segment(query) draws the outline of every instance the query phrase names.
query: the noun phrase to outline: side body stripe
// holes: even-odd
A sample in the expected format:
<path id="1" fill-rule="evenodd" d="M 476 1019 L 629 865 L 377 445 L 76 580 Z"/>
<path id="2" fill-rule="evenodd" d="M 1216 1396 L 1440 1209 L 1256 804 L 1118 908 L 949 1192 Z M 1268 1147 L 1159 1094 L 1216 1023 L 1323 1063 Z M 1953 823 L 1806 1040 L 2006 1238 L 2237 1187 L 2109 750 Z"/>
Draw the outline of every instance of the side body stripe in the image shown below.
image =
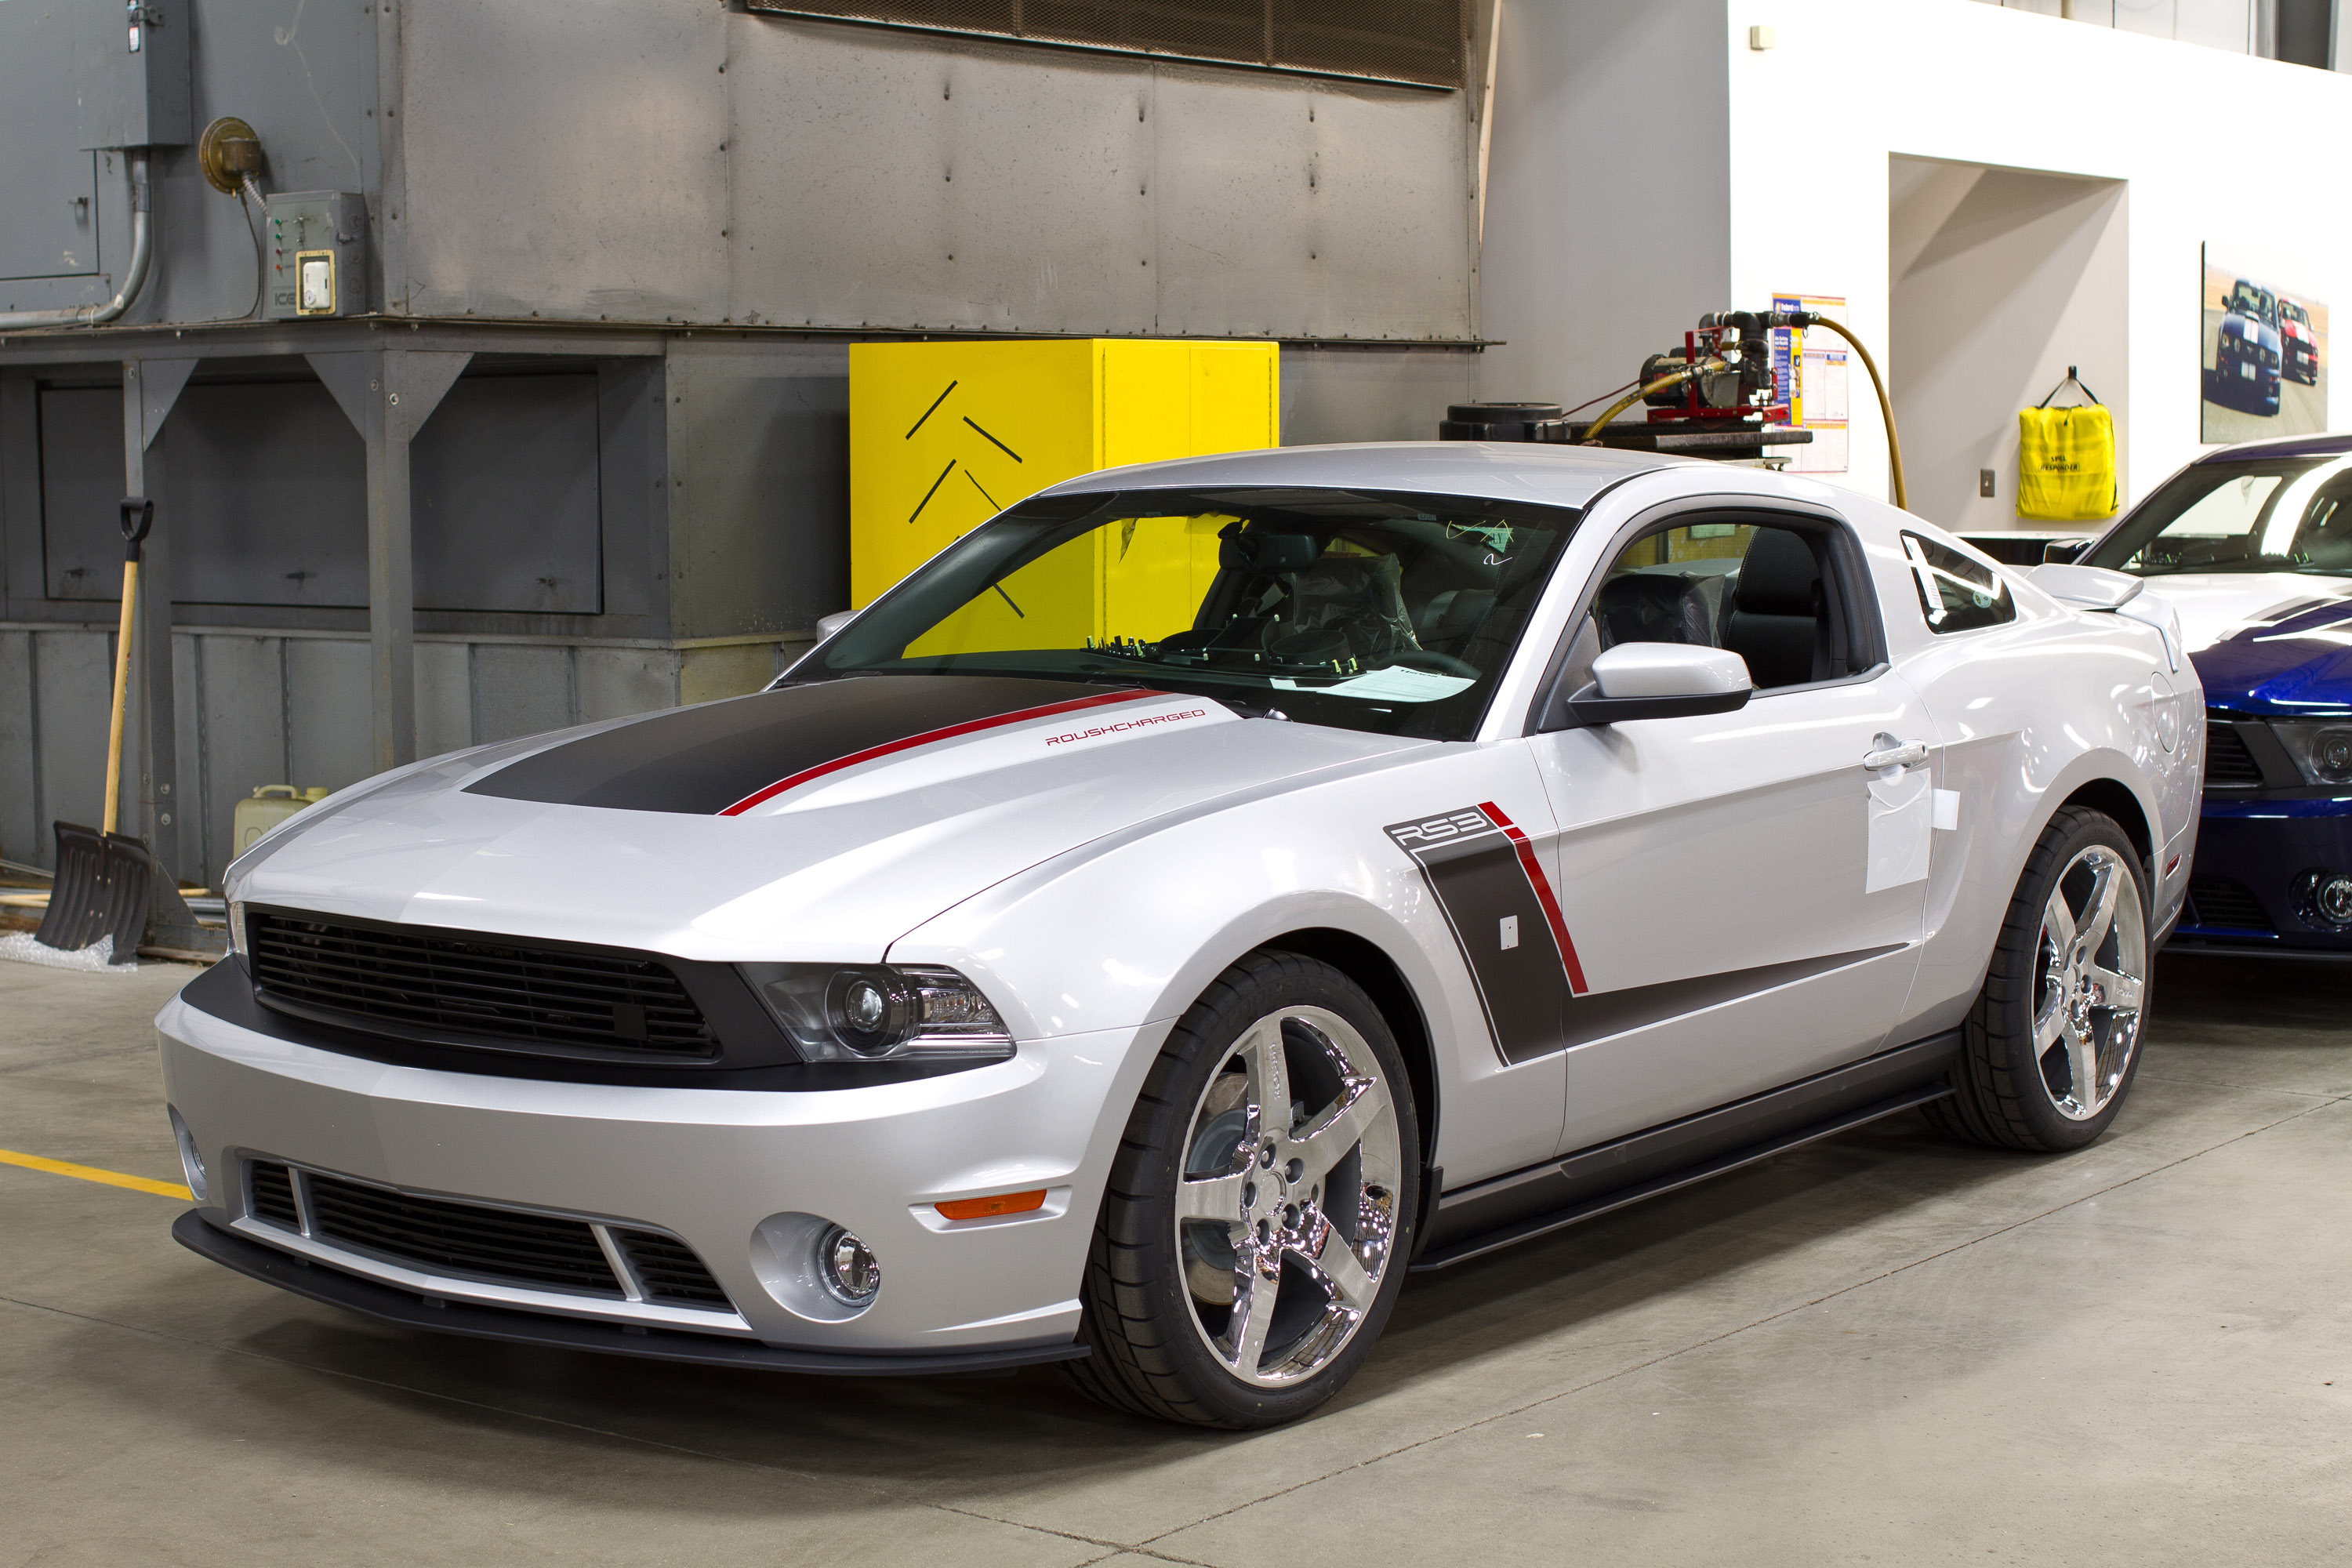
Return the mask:
<path id="1" fill-rule="evenodd" d="M 1511 822 L 1494 802 L 1482 803 L 1478 809 L 1504 832 L 1514 847 L 1522 868 L 1551 928 L 1572 993 L 1582 996 L 1589 987 L 1556 896 L 1527 835 Z"/>

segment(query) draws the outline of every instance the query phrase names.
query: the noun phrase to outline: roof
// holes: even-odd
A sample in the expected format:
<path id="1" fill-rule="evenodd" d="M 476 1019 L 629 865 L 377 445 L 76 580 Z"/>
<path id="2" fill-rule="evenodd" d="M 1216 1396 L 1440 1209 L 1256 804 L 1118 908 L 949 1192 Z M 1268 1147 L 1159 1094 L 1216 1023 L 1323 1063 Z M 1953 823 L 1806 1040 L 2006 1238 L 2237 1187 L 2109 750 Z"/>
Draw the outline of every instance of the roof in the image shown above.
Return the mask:
<path id="1" fill-rule="evenodd" d="M 1412 441 L 1279 447 L 1136 465 L 1089 473 L 1049 488 L 1044 494 L 1077 494 L 1110 489 L 1321 487 L 1463 495 L 1556 506 L 1582 507 L 1602 488 L 1632 475 L 1693 461 L 1653 453 L 1525 443 Z"/>
<path id="2" fill-rule="evenodd" d="M 2328 456 L 2352 453 L 2352 433 L 2315 433 L 2310 435 L 2275 437 L 2234 444 L 2206 454 L 2195 461 L 2199 463 L 2228 462 L 2255 457 L 2280 457 Z"/>

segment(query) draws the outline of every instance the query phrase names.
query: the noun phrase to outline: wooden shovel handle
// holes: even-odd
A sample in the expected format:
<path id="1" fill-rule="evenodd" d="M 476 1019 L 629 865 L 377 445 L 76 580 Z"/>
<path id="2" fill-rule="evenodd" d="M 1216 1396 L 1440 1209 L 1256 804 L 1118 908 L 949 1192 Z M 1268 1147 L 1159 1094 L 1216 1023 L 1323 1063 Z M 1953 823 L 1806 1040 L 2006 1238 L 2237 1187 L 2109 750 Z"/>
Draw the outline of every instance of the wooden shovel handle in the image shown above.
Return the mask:
<path id="1" fill-rule="evenodd" d="M 118 826 L 121 762 L 128 673 L 133 631 L 138 562 L 135 558 L 125 562 L 112 696 L 102 830 L 110 835 Z"/>

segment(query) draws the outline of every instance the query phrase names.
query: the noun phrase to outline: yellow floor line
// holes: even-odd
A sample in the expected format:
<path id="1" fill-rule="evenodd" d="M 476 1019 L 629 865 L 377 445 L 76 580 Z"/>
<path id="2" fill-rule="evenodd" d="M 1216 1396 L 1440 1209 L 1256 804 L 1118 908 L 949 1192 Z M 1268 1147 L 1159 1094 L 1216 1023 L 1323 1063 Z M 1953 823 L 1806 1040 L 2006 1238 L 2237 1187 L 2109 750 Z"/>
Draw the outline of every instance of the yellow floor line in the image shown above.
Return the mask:
<path id="1" fill-rule="evenodd" d="M 184 1184 L 152 1180 L 99 1168 L 0 1149 L 0 1164 L 6 1164 L 193 1202 L 194 1194 Z"/>

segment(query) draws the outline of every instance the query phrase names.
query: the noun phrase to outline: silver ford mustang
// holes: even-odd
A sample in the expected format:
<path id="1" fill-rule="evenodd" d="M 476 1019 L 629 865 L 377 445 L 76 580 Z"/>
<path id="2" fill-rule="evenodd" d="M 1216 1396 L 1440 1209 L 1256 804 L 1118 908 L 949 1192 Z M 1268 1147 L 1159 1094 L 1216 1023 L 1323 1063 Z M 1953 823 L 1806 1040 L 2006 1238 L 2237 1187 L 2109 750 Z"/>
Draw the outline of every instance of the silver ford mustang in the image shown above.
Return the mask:
<path id="1" fill-rule="evenodd" d="M 435 758 L 346 790 L 263 838 L 228 874 L 235 949 L 159 1016 L 172 1121 L 198 1205 L 174 1228 L 191 1249 L 292 1291 L 408 1325 L 511 1341 L 803 1372 L 939 1372 L 1059 1360 L 1092 1394 L 1140 1414 L 1228 1427 L 1283 1422 L 1328 1400 L 1371 1350 L 1409 1270 L 1437 1268 L 1909 1107 L 1973 1142 L 2060 1152 L 2098 1137 L 2131 1084 L 2155 946 L 2179 915 L 2198 816 L 2203 700 L 2168 606 L 2135 577 L 2067 566 L 2016 576 L 1909 514 L 1797 478 L 1622 453 L 1423 443 L 1268 451 L 1107 471 L 1043 491 L 963 539 L 829 637 L 766 692 Z"/>

